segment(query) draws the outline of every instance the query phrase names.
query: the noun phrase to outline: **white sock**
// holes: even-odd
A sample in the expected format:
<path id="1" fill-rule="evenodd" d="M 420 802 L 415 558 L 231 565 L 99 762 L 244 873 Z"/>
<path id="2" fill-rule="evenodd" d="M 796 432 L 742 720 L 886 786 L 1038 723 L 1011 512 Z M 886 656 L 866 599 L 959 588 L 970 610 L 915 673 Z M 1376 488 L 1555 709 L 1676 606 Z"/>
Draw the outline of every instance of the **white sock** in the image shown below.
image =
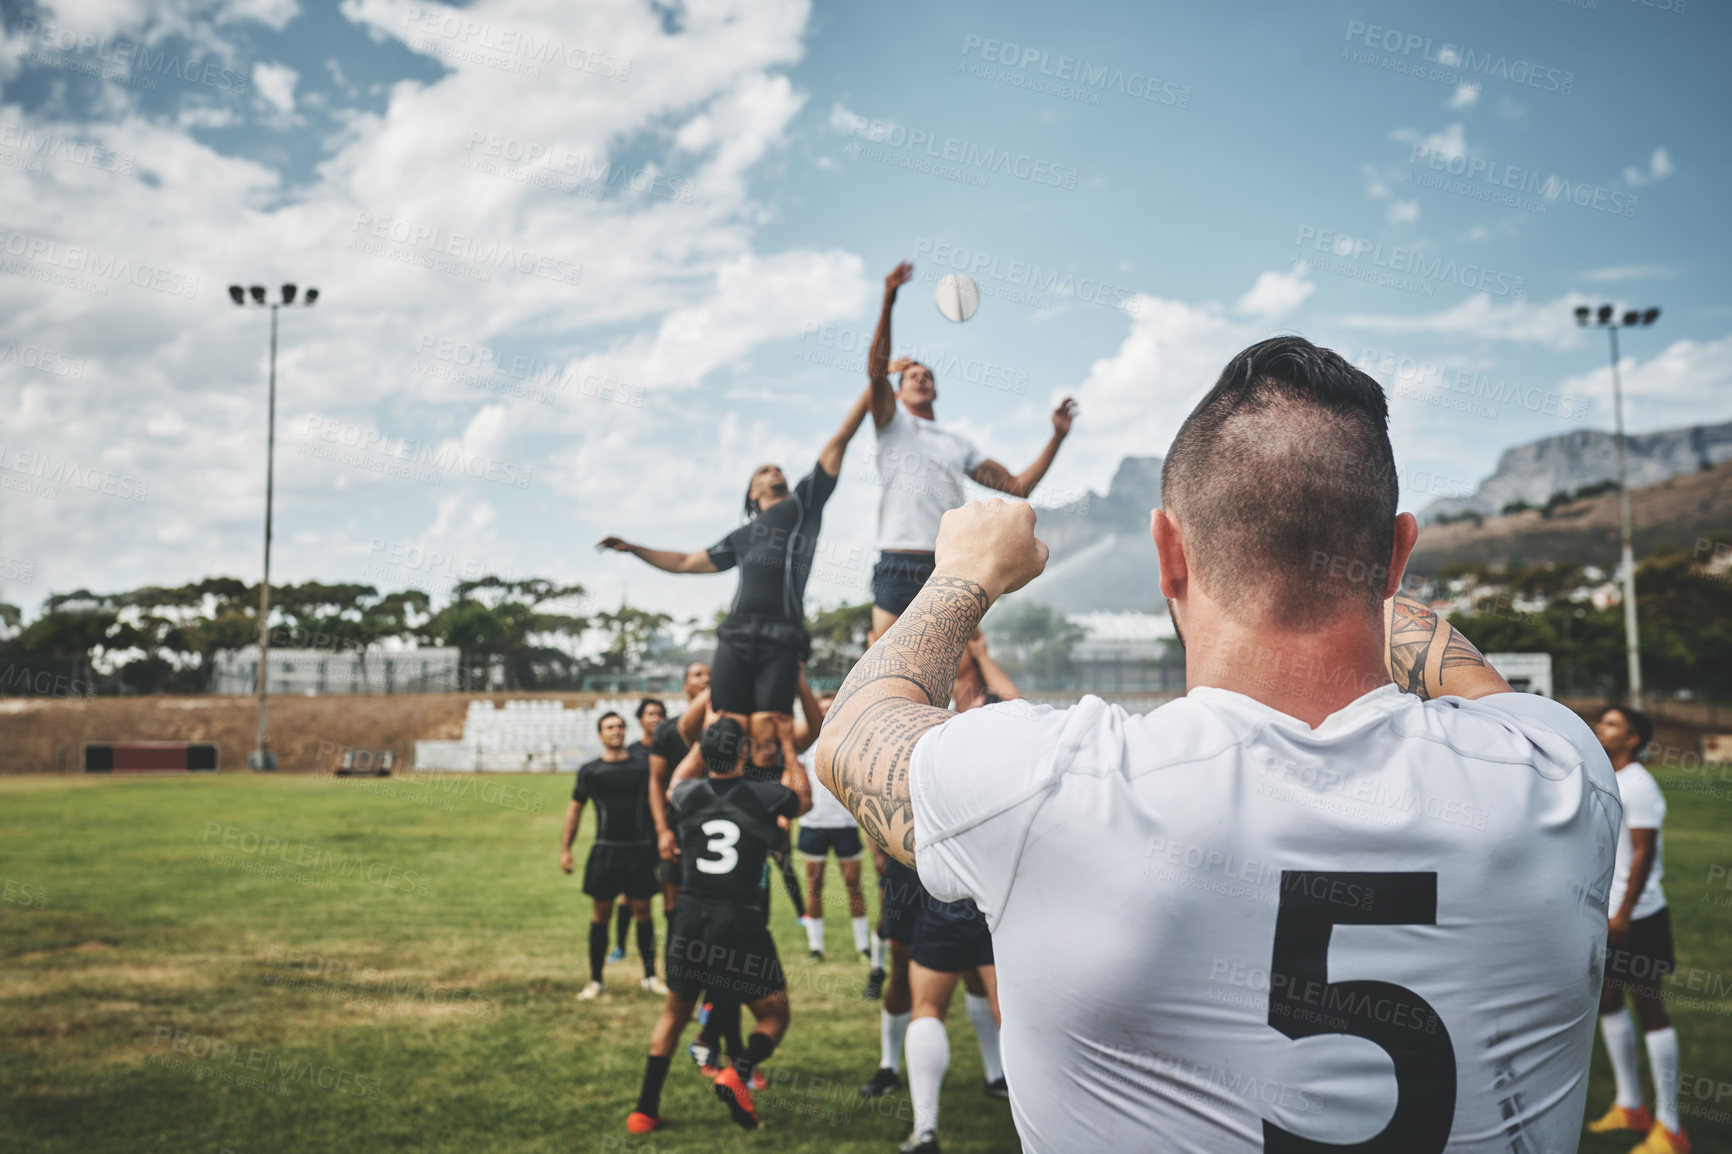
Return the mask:
<path id="1" fill-rule="evenodd" d="M 998 1025 L 992 1014 L 990 999 L 986 997 L 966 994 L 967 1014 L 977 1036 L 985 1074 L 987 1083 L 996 1082 L 1004 1076 L 1000 1057 Z"/>
<path id="2" fill-rule="evenodd" d="M 940 1086 L 949 1060 L 949 1046 L 944 1024 L 939 1018 L 923 1018 L 909 1023 L 906 1040 L 910 1093 L 914 1117 L 913 1133 L 917 1135 L 928 1130 L 937 1130 Z"/>
<path id="3" fill-rule="evenodd" d="M 1631 1110 L 1642 1108 L 1643 1102 L 1639 1074 L 1639 1059 L 1634 1025 L 1626 1009 L 1621 1008 L 1614 1013 L 1600 1015 L 1600 1027 L 1613 1070 L 1615 1082 L 1616 1104 Z"/>
<path id="4" fill-rule="evenodd" d="M 900 1069 L 904 1038 L 909 1027 L 911 1012 L 896 1014 L 881 1010 L 881 1058 L 880 1067 L 896 1071 Z"/>
<path id="5" fill-rule="evenodd" d="M 869 921 L 866 916 L 851 917 L 850 924 L 853 935 L 856 952 L 864 952 L 868 950 L 869 928 Z"/>
<path id="6" fill-rule="evenodd" d="M 886 949 L 886 939 L 875 934 L 871 936 L 870 947 L 870 964 L 873 969 L 883 969 Z"/>
<path id="7" fill-rule="evenodd" d="M 824 943 L 824 924 L 822 919 L 805 917 L 801 921 L 806 930 L 810 950 L 822 952 Z"/>
<path id="8" fill-rule="evenodd" d="M 1645 1034 L 1645 1041 L 1656 1090 L 1656 1117 L 1669 1131 L 1676 1132 L 1680 1129 L 1678 1106 L 1678 1089 L 1679 1069 L 1678 1044 L 1675 1030 L 1669 1026 L 1662 1030 L 1650 1031 Z"/>

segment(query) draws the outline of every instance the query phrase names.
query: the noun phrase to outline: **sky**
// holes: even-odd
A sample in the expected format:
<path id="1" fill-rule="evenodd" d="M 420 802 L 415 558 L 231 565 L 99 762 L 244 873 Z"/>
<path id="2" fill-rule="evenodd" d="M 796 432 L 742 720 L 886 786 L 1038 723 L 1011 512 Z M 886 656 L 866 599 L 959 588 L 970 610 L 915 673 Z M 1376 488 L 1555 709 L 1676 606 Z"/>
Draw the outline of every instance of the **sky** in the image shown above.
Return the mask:
<path id="1" fill-rule="evenodd" d="M 1035 458 L 1059 398 L 1075 396 L 1081 412 L 1035 504 L 1060 505 L 1106 487 L 1122 457 L 1158 455 L 1235 350 L 1275 333 L 1300 333 L 1359 364 L 1388 387 L 1404 509 L 1469 492 L 1509 446 L 1611 421 L 1607 336 L 1575 326 L 1577 304 L 1663 308 L 1655 327 L 1623 334 L 1626 421 L 1633 432 L 1732 419 L 1732 254 L 1725 214 L 1732 16 L 1694 0 L 1475 0 L 1447 7 L 1394 4 L 816 4 L 787 0 L 490 0 L 465 6 L 373 0 L 102 0 L 34 4 L 4 2 L 0 73 L 0 599 L 33 610 L 47 595 L 261 573 L 270 312 L 229 301 L 229 284 L 317 286 L 319 302 L 279 312 L 272 581 L 357 581 L 448 596 L 453 581 L 490 574 L 582 584 L 589 608 L 632 605 L 706 618 L 732 596 L 733 575 L 675 577 L 592 545 L 605 535 L 681 551 L 707 547 L 736 525 L 749 473 L 766 461 L 803 475 L 860 390 L 885 274 L 901 259 L 917 267 L 895 310 L 894 344 L 938 370 L 938 416 L 1015 470 Z M 825 519 L 808 608 L 867 600 L 878 482 L 870 428 L 853 442 Z M 932 303 L 937 277 L 968 272 L 983 292 L 978 314 L 957 325 Z"/>

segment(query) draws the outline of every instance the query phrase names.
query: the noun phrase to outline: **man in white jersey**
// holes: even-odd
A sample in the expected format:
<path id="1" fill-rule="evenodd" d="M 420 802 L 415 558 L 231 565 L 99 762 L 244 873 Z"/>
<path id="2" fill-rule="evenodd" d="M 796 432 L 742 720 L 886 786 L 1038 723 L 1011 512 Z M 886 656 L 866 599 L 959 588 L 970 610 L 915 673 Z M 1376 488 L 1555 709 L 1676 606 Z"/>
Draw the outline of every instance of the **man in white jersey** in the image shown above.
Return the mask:
<path id="1" fill-rule="evenodd" d="M 1676 969 L 1668 908 L 1661 884 L 1663 874 L 1662 829 L 1667 807 L 1658 784 L 1637 758 L 1654 735 L 1652 721 L 1639 710 L 1618 705 L 1604 711 L 1594 729 L 1614 768 L 1624 809 L 1608 900 L 1608 948 L 1600 1010 L 1601 1033 L 1615 1074 L 1616 1100 L 1607 1113 L 1586 1127 L 1592 1132 L 1636 1131 L 1646 1136 L 1631 1154 L 1687 1154 L 1692 1147 L 1678 1115 L 1679 1044 L 1663 1003 L 1661 980 Z M 1641 1090 L 1636 1032 L 1623 1000 L 1627 991 L 1640 1022 L 1656 1090 L 1656 1109 L 1651 1116 Z"/>
<path id="2" fill-rule="evenodd" d="M 805 915 L 801 920 L 807 932 L 810 961 L 823 962 L 824 940 L 823 885 L 827 855 L 835 853 L 847 894 L 851 930 L 856 952 L 862 959 L 868 956 L 869 927 L 861 881 L 861 857 L 863 849 L 855 819 L 815 777 L 812 749 L 834 693 L 814 694 L 802 673 L 798 686 L 802 715 L 794 727 L 794 744 L 812 790 L 813 808 L 800 819 L 796 847 L 804 858 L 807 885 Z"/>
<path id="3" fill-rule="evenodd" d="M 1048 470 L 1071 427 L 1076 404 L 1068 397 L 1052 412 L 1053 435 L 1035 462 L 1019 474 L 1013 474 L 958 433 L 937 425 L 932 409 L 938 393 L 931 368 L 911 359 L 891 360 L 891 312 L 900 286 L 913 278 L 913 264 L 903 261 L 886 278 L 881 315 L 868 359 L 873 419 L 878 439 L 876 464 L 882 483 L 877 540 L 880 557 L 873 574 L 874 606 L 869 645 L 891 626 L 932 572 L 933 548 L 943 513 L 964 503 L 963 478 L 1026 499 Z M 899 387 L 892 390 L 889 373 L 899 372 Z"/>
<path id="4" fill-rule="evenodd" d="M 1424 604 L 1395 594 L 1419 528 L 1398 506 L 1382 389 L 1335 353 L 1283 336 L 1242 351 L 1181 427 L 1164 461 L 1164 507 L 1151 515 L 1161 586 L 1186 649 L 1189 695 L 1140 717 L 1091 696 L 1065 711 L 1011 701 L 955 716 L 944 708 L 962 649 L 991 602 L 1038 576 L 1047 558 L 1026 504 L 973 503 L 944 517 L 934 575 L 901 618 L 846 678 L 819 742 L 818 773 L 881 846 L 916 869 L 935 898 L 973 898 L 992 929 L 1012 1112 L 1025 1150 L 1414 1154 L 1576 1150 L 1605 951 L 1604 904 L 1621 812 L 1612 768 L 1589 728 L 1559 703 L 1511 691 L 1478 651 Z M 1097 933 L 1054 933 L 1054 911 Z"/>

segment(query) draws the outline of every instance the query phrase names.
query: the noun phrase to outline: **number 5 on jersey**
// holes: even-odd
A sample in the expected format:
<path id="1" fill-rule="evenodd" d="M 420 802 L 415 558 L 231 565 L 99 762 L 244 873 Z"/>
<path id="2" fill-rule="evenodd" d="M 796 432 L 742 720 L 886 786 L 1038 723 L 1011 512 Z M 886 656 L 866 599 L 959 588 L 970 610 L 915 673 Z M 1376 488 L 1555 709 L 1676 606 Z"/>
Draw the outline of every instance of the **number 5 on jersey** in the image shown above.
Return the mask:
<path id="1" fill-rule="evenodd" d="M 705 846 L 705 856 L 697 859 L 694 863 L 698 871 L 709 874 L 725 874 L 731 872 L 739 861 L 739 854 L 734 848 L 741 836 L 741 830 L 735 822 L 718 818 L 704 822 L 699 828 L 709 839 Z"/>

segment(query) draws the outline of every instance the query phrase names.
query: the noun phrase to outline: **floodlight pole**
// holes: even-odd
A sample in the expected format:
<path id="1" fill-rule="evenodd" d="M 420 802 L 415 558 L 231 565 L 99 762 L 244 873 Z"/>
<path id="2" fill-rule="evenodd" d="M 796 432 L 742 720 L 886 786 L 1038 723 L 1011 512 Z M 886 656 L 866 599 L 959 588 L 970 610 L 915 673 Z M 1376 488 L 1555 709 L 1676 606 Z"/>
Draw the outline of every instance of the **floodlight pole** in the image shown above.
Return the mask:
<path id="1" fill-rule="evenodd" d="M 1643 706 L 1643 689 L 1635 582 L 1635 565 L 1633 556 L 1631 503 L 1627 481 L 1626 440 L 1622 417 L 1621 385 L 1619 369 L 1618 325 L 1610 325 L 1608 329 L 1610 340 L 1612 380 L 1613 385 L 1619 494 L 1622 594 L 1626 638 L 1629 697 L 1632 707 L 1639 709 Z"/>
<path id="2" fill-rule="evenodd" d="M 263 770 L 271 767 L 268 751 L 267 727 L 268 713 L 268 629 L 270 565 L 274 487 L 275 364 L 277 349 L 278 304 L 272 303 L 270 307 L 271 316 L 268 395 L 267 450 L 267 483 L 263 559 L 263 578 L 260 591 L 259 628 L 259 652 L 257 686 L 258 698 L 258 718 L 256 768 Z"/>

